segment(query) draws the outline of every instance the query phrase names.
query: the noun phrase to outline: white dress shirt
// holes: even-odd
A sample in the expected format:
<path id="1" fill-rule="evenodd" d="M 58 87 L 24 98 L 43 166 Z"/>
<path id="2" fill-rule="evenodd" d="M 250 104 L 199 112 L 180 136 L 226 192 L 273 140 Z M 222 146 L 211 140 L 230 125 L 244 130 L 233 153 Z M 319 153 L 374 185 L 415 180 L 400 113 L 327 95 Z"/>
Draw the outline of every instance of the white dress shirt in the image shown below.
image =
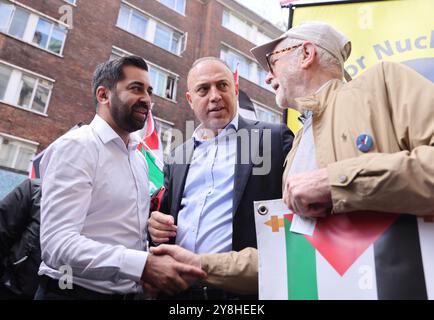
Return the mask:
<path id="1" fill-rule="evenodd" d="M 59 280 L 65 273 L 59 272 L 69 265 L 72 269 L 74 284 L 102 293 L 111 294 L 122 294 L 140 292 L 141 288 L 138 283 L 147 259 L 146 244 L 146 226 L 149 208 L 148 168 L 146 162 L 137 152 L 138 138 L 131 134 L 128 148 L 114 130 L 97 114 L 91 124 L 66 133 L 47 148 L 40 165 L 42 180 L 41 224 L 40 236 L 43 261 L 38 272 Z"/>

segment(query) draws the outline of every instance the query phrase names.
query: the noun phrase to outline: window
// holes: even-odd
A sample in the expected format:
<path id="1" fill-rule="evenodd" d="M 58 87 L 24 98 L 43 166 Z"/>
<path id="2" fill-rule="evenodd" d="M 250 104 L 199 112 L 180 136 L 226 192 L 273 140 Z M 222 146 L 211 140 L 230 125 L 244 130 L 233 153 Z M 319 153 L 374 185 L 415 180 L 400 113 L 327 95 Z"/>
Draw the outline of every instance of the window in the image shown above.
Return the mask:
<path id="1" fill-rule="evenodd" d="M 256 39 L 255 44 L 260 45 L 264 44 L 271 41 L 272 39 L 263 33 L 258 31 L 256 37 Z"/>
<path id="2" fill-rule="evenodd" d="M 148 20 L 147 18 L 137 13 L 132 11 L 131 14 L 129 23 L 129 31 L 138 36 L 142 38 L 146 38 L 146 32 L 147 28 Z"/>
<path id="3" fill-rule="evenodd" d="M 246 22 L 237 17 L 227 10 L 223 10 L 223 20 L 222 25 L 230 30 L 235 33 L 248 40 L 250 40 L 250 31 L 252 27 Z"/>
<path id="4" fill-rule="evenodd" d="M 6 135 L 0 134 L 0 166 L 1 166 L 27 172 L 29 168 L 31 160 L 34 156 L 37 150 L 37 144 L 35 143 L 24 142 Z"/>
<path id="5" fill-rule="evenodd" d="M 265 83 L 267 72 L 263 69 L 255 62 L 252 59 L 248 58 L 234 50 L 227 47 L 223 47 L 221 51 L 221 59 L 225 61 L 233 72 L 235 71 L 238 63 L 239 72 L 240 76 L 253 82 L 268 90 L 272 91 L 271 86 Z"/>
<path id="6" fill-rule="evenodd" d="M 32 42 L 42 48 L 60 54 L 66 34 L 64 27 L 55 26 L 54 23 L 50 22 L 47 20 L 39 18 L 34 35 Z"/>
<path id="7" fill-rule="evenodd" d="M 258 65 L 257 69 L 258 75 L 258 84 L 263 87 L 271 91 L 273 91 L 272 86 L 266 83 L 266 79 L 268 72 L 264 70 L 261 66 Z"/>
<path id="8" fill-rule="evenodd" d="M 239 72 L 240 76 L 244 77 L 245 79 L 249 79 L 251 78 L 250 71 L 250 67 L 251 61 L 250 61 L 246 58 L 240 54 L 232 50 L 228 49 L 224 49 L 221 53 L 221 57 L 229 66 L 233 72 L 236 70 L 238 63 Z"/>
<path id="9" fill-rule="evenodd" d="M 172 137 L 172 126 L 165 122 L 161 121 L 161 120 L 154 117 L 157 132 L 159 136 L 160 142 L 161 140 L 163 151 L 164 159 L 165 161 L 168 156 L 170 156 L 171 151 Z"/>
<path id="10" fill-rule="evenodd" d="M 0 99 L 8 103 L 30 110 L 40 113 L 46 114 L 47 109 L 52 89 L 52 82 L 42 78 L 37 77 L 29 73 L 0 64 Z"/>
<path id="11" fill-rule="evenodd" d="M 183 34 L 166 25 L 161 23 L 130 7 L 125 5 L 121 5 L 117 22 L 117 26 L 166 50 L 179 55 L 185 50 L 187 33 Z"/>
<path id="12" fill-rule="evenodd" d="M 157 24 L 155 34 L 154 40 L 154 44 L 155 44 L 165 49 L 174 53 L 176 53 L 180 51 L 180 40 L 182 36 L 183 35 L 178 32 L 174 31 L 171 29 L 161 24 Z"/>
<path id="13" fill-rule="evenodd" d="M 154 67 L 149 68 L 151 82 L 153 89 L 153 93 L 171 100 L 176 100 L 176 78 L 163 71 L 160 70 Z"/>
<path id="14" fill-rule="evenodd" d="M 1 1 L 0 2 L 0 31 L 6 33 L 8 29 L 10 23 L 10 19 L 12 15 L 14 9 L 14 5 Z"/>
<path id="15" fill-rule="evenodd" d="M 223 12 L 222 21 L 222 25 L 231 31 L 235 33 L 249 41 L 257 45 L 265 43 L 272 40 L 272 39 L 262 32 L 258 30 L 258 27 L 252 25 L 238 16 L 226 9 Z"/>
<path id="16" fill-rule="evenodd" d="M 160 0 L 158 1 L 170 8 L 182 14 L 185 14 L 185 4 L 186 4 L 185 0 Z"/>
<path id="17" fill-rule="evenodd" d="M 162 68 L 154 65 L 148 62 L 149 71 L 151 84 L 153 88 L 153 94 L 175 101 L 176 101 L 177 87 L 178 76 L 162 69 Z M 114 47 L 111 54 L 110 59 L 112 59 L 132 54 L 121 49 Z"/>
<path id="18" fill-rule="evenodd" d="M 0 100 L 4 100 L 5 95 L 9 80 L 11 73 L 11 69 L 5 67 L 1 65 L 0 66 Z"/>
<path id="19" fill-rule="evenodd" d="M 63 49 L 67 31 L 65 27 L 43 18 L 22 8 L 5 1 L 0 1 L 0 31 L 22 40 L 26 42 L 31 43 L 41 48 L 57 54 L 61 54 Z"/>
<path id="20" fill-rule="evenodd" d="M 63 0 L 71 4 L 75 5 L 76 4 L 76 0 Z"/>
<path id="21" fill-rule="evenodd" d="M 14 12 L 9 30 L 9 34 L 16 37 L 21 39 L 23 38 L 25 29 L 28 21 L 29 15 L 27 12 L 22 9 L 17 7 Z"/>
<path id="22" fill-rule="evenodd" d="M 279 113 L 270 109 L 261 106 L 254 102 L 255 112 L 258 119 L 259 120 L 272 123 L 281 123 L 282 121 L 282 115 Z"/>

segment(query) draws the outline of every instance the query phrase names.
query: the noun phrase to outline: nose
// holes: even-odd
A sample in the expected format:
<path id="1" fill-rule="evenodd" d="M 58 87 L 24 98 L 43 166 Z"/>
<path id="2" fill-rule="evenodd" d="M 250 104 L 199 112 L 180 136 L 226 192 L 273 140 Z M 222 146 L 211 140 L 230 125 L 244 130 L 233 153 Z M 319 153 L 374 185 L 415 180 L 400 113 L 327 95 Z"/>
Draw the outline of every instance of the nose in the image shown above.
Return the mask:
<path id="1" fill-rule="evenodd" d="M 140 101 L 146 103 L 147 106 L 149 107 L 151 104 L 151 95 L 147 92 L 146 92 L 141 96 Z"/>
<path id="2" fill-rule="evenodd" d="M 216 102 L 221 100 L 221 96 L 220 92 L 216 86 L 211 86 L 210 91 L 210 101 L 212 102 Z"/>
<path id="3" fill-rule="evenodd" d="M 265 79 L 266 84 L 270 85 L 272 80 L 273 80 L 274 76 L 271 72 L 270 70 L 267 74 L 267 75 Z"/>

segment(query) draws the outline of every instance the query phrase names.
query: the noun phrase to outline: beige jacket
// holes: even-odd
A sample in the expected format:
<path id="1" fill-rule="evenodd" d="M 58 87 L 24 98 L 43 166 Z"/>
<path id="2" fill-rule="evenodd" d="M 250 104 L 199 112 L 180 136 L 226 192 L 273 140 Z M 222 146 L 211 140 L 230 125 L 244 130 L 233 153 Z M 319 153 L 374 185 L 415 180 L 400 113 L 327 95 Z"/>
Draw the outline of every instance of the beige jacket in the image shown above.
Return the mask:
<path id="1" fill-rule="evenodd" d="M 434 213 L 434 84 L 407 67 L 396 63 L 383 62 L 373 67 L 356 79 L 346 84 L 334 79 L 331 84 L 315 95 L 296 100 L 302 108 L 313 112 L 312 124 L 316 150 L 316 159 L 319 168 L 327 168 L 332 190 L 333 213 L 341 213 L 360 210 L 366 210 L 423 215 Z M 224 269 L 232 273 L 209 272 L 209 278 L 215 285 L 223 286 L 227 279 L 238 279 L 231 282 L 231 287 L 245 287 L 248 281 L 252 281 L 253 275 L 243 271 L 247 262 L 242 258 L 232 259 L 236 253 L 209 255 L 204 264 L 205 269 L 215 270 L 209 267 L 226 255 L 228 266 Z M 356 138 L 361 134 L 368 134 L 373 138 L 374 144 L 372 149 L 366 153 L 359 151 L 356 144 Z M 293 147 L 287 158 L 284 180 L 298 147 L 301 137 L 301 130 L 294 140 Z M 256 255 L 256 249 L 247 249 L 249 254 L 243 254 L 243 258 Z M 247 278 L 241 277 L 234 277 L 238 274 L 243 274 Z"/>

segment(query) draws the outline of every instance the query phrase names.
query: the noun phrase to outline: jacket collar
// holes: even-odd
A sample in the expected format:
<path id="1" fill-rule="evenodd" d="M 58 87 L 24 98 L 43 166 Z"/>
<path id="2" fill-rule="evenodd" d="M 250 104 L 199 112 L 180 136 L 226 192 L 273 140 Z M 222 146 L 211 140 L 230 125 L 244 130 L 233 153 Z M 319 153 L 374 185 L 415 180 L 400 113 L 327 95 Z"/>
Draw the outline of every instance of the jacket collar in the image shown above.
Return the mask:
<path id="1" fill-rule="evenodd" d="M 306 111 L 311 111 L 314 113 L 320 113 L 327 107 L 327 102 L 330 98 L 331 94 L 343 86 L 343 82 L 338 79 L 333 79 L 328 82 L 328 85 L 325 86 L 312 95 L 298 98 L 295 99 L 299 106 L 300 106 L 300 110 Z"/>

